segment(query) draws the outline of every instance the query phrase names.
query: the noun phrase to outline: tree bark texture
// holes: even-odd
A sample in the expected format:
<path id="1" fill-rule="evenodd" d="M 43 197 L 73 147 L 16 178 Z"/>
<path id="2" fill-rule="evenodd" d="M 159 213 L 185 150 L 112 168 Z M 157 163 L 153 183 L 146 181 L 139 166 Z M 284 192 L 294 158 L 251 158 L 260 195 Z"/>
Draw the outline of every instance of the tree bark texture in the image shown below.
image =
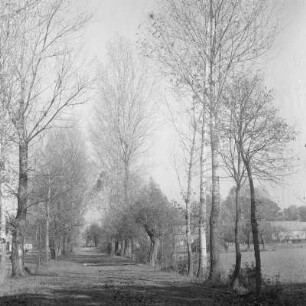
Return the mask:
<path id="1" fill-rule="evenodd" d="M 219 166 L 218 163 L 218 141 L 214 118 L 212 118 L 211 131 L 211 140 L 212 178 L 212 203 L 210 219 L 210 274 L 209 276 L 212 281 L 218 281 L 220 278 L 220 256 L 218 232 L 218 228 L 220 205 L 220 196 L 219 179 L 217 171 Z"/>
<path id="2" fill-rule="evenodd" d="M 207 254 L 206 231 L 206 210 L 205 187 L 204 175 L 205 165 L 205 158 L 204 154 L 205 148 L 205 125 L 204 110 L 203 113 L 203 118 L 201 134 L 201 142 L 200 165 L 200 204 L 199 227 L 199 262 L 197 274 L 197 277 L 205 277 L 207 270 Z"/>
<path id="3" fill-rule="evenodd" d="M 46 218 L 46 223 L 45 240 L 45 251 L 46 263 L 50 262 L 49 261 L 49 213 L 48 211 Z M 48 210 L 50 208 L 47 208 L 47 209 Z M 48 204 L 46 205 L 48 206 Z"/>
<path id="4" fill-rule="evenodd" d="M 187 272 L 189 276 L 192 276 L 194 271 L 193 264 L 192 250 L 191 241 L 191 210 L 190 206 L 192 182 L 193 175 L 192 170 L 193 172 L 194 163 L 195 147 L 196 143 L 197 123 L 195 118 L 194 117 L 193 128 L 192 142 L 191 144 L 190 157 L 188 169 L 187 186 L 187 192 L 185 198 L 186 211 L 185 215 L 186 225 L 186 237 L 187 259 Z"/>
<path id="5" fill-rule="evenodd" d="M 149 261 L 151 265 L 155 268 L 156 267 L 158 251 L 160 242 L 159 239 L 160 238 L 151 237 L 151 243 L 150 248 Z"/>
<path id="6" fill-rule="evenodd" d="M 131 239 L 125 239 L 124 242 L 125 240 L 124 256 L 130 258 L 132 257 L 132 244 Z"/>
<path id="7" fill-rule="evenodd" d="M 121 249 L 120 252 L 120 256 L 124 256 L 125 246 L 126 244 L 125 239 L 123 239 L 120 241 L 120 245 Z"/>
<path id="8" fill-rule="evenodd" d="M 37 251 L 37 268 L 40 268 L 41 264 L 41 228 L 39 223 L 37 223 L 36 234 Z"/>
<path id="9" fill-rule="evenodd" d="M 128 201 L 128 196 L 129 180 L 129 163 L 128 161 L 124 161 L 124 199 L 125 205 L 127 208 L 128 203 L 129 199 Z"/>
<path id="10" fill-rule="evenodd" d="M 256 205 L 255 190 L 252 173 L 250 165 L 246 159 L 244 157 L 245 166 L 247 171 L 249 182 L 250 191 L 251 203 L 251 224 L 252 228 L 253 240 L 255 258 L 256 280 L 256 292 L 257 296 L 261 296 L 261 286 L 262 282 L 261 265 L 260 248 L 259 239 L 258 226 L 256 212 Z"/>
<path id="11" fill-rule="evenodd" d="M 28 181 L 28 176 L 27 172 L 28 168 L 28 146 L 26 141 L 21 140 L 19 144 L 19 171 L 18 194 L 18 206 L 15 227 L 12 234 L 12 276 L 17 277 L 25 275 L 24 260 L 24 235 L 26 223 L 27 203 Z"/>
<path id="12" fill-rule="evenodd" d="M 6 272 L 6 221 L 4 207 L 4 202 L 2 196 L 2 184 L 0 184 L 0 199 L 1 219 L 1 233 L 0 237 L 3 238 L 3 241 L 1 241 L 1 261 L 0 266 L 1 280 L 1 284 L 6 277 L 7 270 Z"/>
<path id="13" fill-rule="evenodd" d="M 57 261 L 59 256 L 60 256 L 62 252 L 61 245 L 61 238 L 59 235 L 57 238 L 56 236 L 54 240 L 55 242 L 55 260 Z"/>
<path id="14" fill-rule="evenodd" d="M 55 260 L 56 255 L 54 254 L 56 253 L 55 248 L 55 238 L 51 237 L 50 242 L 49 240 L 50 247 L 51 259 L 54 260 Z"/>
<path id="15" fill-rule="evenodd" d="M 48 199 L 46 203 L 46 223 L 45 240 L 45 252 L 46 262 L 48 265 L 49 259 L 49 225 L 50 219 L 49 221 L 50 209 L 51 189 L 51 181 L 50 174 L 49 172 L 48 190 Z"/>
<path id="16" fill-rule="evenodd" d="M 123 251 L 122 240 L 117 240 L 116 245 L 116 255 L 121 256 L 122 256 Z"/>
<path id="17" fill-rule="evenodd" d="M 240 227 L 240 219 L 241 211 L 239 199 L 240 190 L 240 186 L 236 186 L 235 197 L 235 245 L 236 259 L 234 272 L 233 274 L 232 285 L 234 289 L 238 288 L 240 284 L 240 280 L 241 262 L 241 254 L 239 237 Z"/>
<path id="18" fill-rule="evenodd" d="M 209 278 L 214 282 L 220 280 L 220 263 L 219 236 L 218 226 L 220 206 L 220 192 L 218 172 L 219 167 L 218 158 L 218 150 L 219 144 L 217 123 L 218 121 L 218 98 L 216 94 L 216 81 L 214 78 L 214 70 L 216 66 L 215 58 L 216 54 L 214 39 L 216 34 L 216 26 L 215 15 L 213 5 L 213 0 L 209 0 L 209 21 L 208 38 L 209 42 L 207 45 L 207 54 L 209 55 L 207 61 L 207 77 L 206 82 L 208 86 L 210 121 L 210 142 L 211 146 L 212 188 L 212 203 L 210 219 L 210 271 Z"/>
<path id="19" fill-rule="evenodd" d="M 193 274 L 193 258 L 192 254 L 191 235 L 191 227 L 190 216 L 191 218 L 190 209 L 190 205 L 189 200 L 187 200 L 185 201 L 186 205 L 186 217 L 185 215 L 186 221 L 186 236 L 187 254 L 187 265 L 188 263 L 187 270 L 188 268 L 187 272 L 189 276 L 192 276 Z"/>

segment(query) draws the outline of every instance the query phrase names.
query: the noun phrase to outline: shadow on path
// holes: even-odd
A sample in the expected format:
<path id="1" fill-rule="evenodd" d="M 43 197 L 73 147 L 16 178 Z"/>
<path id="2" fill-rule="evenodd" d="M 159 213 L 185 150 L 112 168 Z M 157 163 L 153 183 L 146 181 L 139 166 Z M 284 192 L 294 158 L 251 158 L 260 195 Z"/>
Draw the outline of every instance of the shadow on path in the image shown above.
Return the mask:
<path id="1" fill-rule="evenodd" d="M 84 265 L 93 266 L 118 266 L 131 265 L 135 265 L 135 263 L 130 259 L 117 256 L 110 256 L 104 253 L 99 253 L 98 251 L 90 249 L 91 248 L 85 248 L 76 253 L 74 253 L 69 256 L 69 260 L 73 262 L 79 263 Z"/>
<path id="2" fill-rule="evenodd" d="M 218 302 L 212 299 L 212 296 L 201 297 L 197 294 L 193 297 L 189 296 L 195 288 L 181 287 L 182 288 L 165 287 L 161 290 L 155 287 L 127 287 L 129 286 L 122 287 L 118 286 L 113 288 L 106 286 L 104 287 L 98 288 L 55 290 L 52 295 L 42 294 L 29 294 L 25 293 L 12 296 L 4 297 L 0 297 L 0 305 L 34 305 L 69 305 L 73 306 L 106 305 L 225 305 L 221 300 Z"/>
<path id="3" fill-rule="evenodd" d="M 39 305 L 74 306 L 115 305 L 231 305 L 258 305 L 254 301 L 250 301 L 248 296 L 242 298 L 226 288 L 218 288 L 206 287 L 191 282 L 175 274 L 155 270 L 148 266 L 135 264 L 131 260 L 119 257 L 111 257 L 89 248 L 77 250 L 76 254 L 71 254 L 57 263 L 53 263 L 49 268 L 43 269 L 36 275 L 23 279 L 21 290 L 17 288 L 8 296 L 0 296 L 0 305 L 24 305 L 35 306 Z M 276 301 L 270 300 L 268 304 L 261 305 L 281 305 Z M 298 293 L 306 292 L 306 285 Z M 287 303 L 286 305 L 300 305 Z M 35 283 L 34 287 L 29 283 Z"/>

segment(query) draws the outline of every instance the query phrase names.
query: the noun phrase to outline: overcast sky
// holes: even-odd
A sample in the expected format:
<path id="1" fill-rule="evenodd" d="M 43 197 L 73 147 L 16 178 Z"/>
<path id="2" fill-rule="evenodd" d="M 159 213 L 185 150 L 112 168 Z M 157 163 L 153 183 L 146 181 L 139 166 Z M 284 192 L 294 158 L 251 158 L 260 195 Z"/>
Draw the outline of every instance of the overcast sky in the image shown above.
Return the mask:
<path id="1" fill-rule="evenodd" d="M 283 37 L 280 44 L 281 48 L 265 66 L 265 72 L 268 85 L 273 87 L 276 98 L 275 103 L 279 106 L 281 113 L 290 123 L 294 123 L 300 133 L 297 140 L 293 145 L 296 152 L 300 158 L 300 167 L 296 174 L 286 180 L 286 184 L 273 189 L 269 187 L 270 193 L 282 208 L 293 204 L 300 205 L 304 203 L 298 199 L 306 198 L 306 149 L 305 145 L 306 141 L 306 106 L 305 102 L 306 92 L 306 19 L 297 17 L 295 23 Z M 108 41 L 117 34 L 125 36 L 135 40 L 139 24 L 143 22 L 147 13 L 153 9 L 153 0 L 73 0 L 81 9 L 90 12 L 94 12 L 94 17 L 86 28 L 85 33 L 81 39 L 85 54 L 88 59 L 105 61 L 105 46 Z M 159 184 L 170 199 L 179 196 L 179 189 L 173 167 L 172 158 L 175 142 L 170 124 L 163 124 L 156 132 L 153 146 L 147 158 L 147 163 L 150 167 L 148 170 Z M 221 194 L 225 197 L 231 184 L 229 181 L 222 181 L 221 186 Z"/>

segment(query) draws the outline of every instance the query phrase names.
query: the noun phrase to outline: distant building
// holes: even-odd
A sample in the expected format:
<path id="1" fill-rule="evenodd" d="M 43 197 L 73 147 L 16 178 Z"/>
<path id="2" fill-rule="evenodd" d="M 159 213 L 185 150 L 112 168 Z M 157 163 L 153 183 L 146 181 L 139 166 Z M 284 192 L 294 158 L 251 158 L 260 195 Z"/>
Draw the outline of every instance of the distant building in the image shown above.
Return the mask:
<path id="1" fill-rule="evenodd" d="M 306 241 L 306 222 L 292 221 L 275 221 L 271 222 L 272 232 L 273 230 L 272 238 L 273 240 L 283 242 L 302 242 Z"/>

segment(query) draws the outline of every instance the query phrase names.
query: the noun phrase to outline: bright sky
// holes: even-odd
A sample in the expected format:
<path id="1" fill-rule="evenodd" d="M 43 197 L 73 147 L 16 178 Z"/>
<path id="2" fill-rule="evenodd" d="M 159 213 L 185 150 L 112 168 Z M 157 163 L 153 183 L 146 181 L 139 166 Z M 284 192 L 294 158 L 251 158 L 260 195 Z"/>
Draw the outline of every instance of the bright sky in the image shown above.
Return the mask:
<path id="1" fill-rule="evenodd" d="M 283 41 L 282 48 L 266 67 L 267 82 L 274 88 L 276 95 L 276 102 L 280 107 L 282 115 L 291 123 L 295 123 L 297 128 L 301 132 L 294 146 L 300 156 L 301 162 L 300 170 L 294 176 L 287 179 L 287 184 L 270 190 L 273 197 L 282 208 L 294 204 L 299 205 L 304 204 L 297 199 L 306 197 L 306 190 L 304 186 L 306 179 L 306 149 L 304 145 L 306 141 L 306 106 L 305 102 L 306 86 L 306 20 L 297 20 L 293 30 L 289 33 Z M 95 12 L 93 19 L 87 27 L 83 40 L 84 52 L 89 59 L 98 59 L 103 62 L 105 58 L 105 45 L 107 41 L 117 34 L 134 39 L 140 23 L 145 19 L 146 13 L 153 9 L 153 0 L 74 0 L 73 3 L 80 6 L 80 9 Z M 178 198 L 179 194 L 179 189 L 173 166 L 172 158 L 175 142 L 170 124 L 163 124 L 157 131 L 151 151 L 147 158 L 148 170 L 166 193 L 169 199 Z M 222 181 L 221 186 L 221 193 L 224 198 L 232 184 L 228 181 Z"/>

